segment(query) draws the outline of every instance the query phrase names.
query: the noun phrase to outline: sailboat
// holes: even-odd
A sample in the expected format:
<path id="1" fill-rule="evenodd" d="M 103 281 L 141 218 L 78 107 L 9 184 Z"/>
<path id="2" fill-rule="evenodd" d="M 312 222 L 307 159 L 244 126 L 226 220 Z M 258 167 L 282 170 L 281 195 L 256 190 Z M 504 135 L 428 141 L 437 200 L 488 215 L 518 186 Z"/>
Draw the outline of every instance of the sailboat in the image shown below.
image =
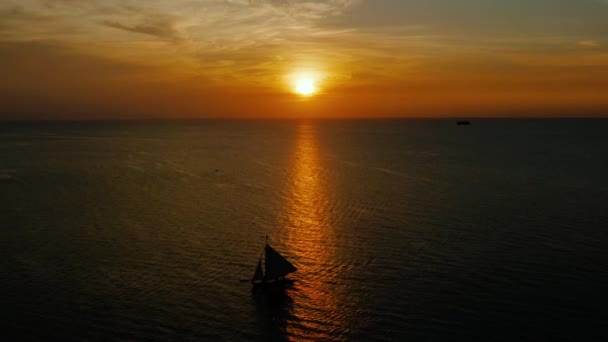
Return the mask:
<path id="1" fill-rule="evenodd" d="M 251 281 L 254 287 L 273 284 L 279 285 L 292 282 L 291 280 L 284 277 L 288 274 L 297 271 L 297 268 L 293 265 L 278 252 L 268 244 L 268 236 L 266 236 L 266 244 L 263 252 L 259 259 L 255 272 Z M 264 269 L 262 266 L 262 259 L 264 259 Z"/>

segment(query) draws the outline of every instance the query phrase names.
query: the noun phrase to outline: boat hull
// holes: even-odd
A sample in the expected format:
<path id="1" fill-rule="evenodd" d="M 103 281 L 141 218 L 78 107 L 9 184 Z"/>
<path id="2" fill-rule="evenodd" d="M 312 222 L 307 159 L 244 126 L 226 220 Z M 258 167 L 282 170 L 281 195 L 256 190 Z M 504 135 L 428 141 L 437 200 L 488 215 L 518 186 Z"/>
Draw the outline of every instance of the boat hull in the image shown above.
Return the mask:
<path id="1" fill-rule="evenodd" d="M 285 278 L 281 279 L 278 279 L 268 280 L 256 282 L 252 282 L 253 288 L 254 289 L 280 288 L 284 288 L 290 286 L 296 281 L 291 279 Z"/>

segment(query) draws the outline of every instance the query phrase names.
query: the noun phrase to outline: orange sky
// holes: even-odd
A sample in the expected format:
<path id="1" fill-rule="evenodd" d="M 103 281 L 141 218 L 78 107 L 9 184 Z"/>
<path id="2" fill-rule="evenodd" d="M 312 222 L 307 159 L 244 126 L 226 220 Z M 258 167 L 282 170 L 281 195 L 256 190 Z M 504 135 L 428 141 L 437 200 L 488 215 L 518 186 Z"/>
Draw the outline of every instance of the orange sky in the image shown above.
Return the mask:
<path id="1" fill-rule="evenodd" d="M 381 117 L 570 116 L 608 116 L 608 0 L 513 0 L 508 2 L 489 0 L 301 0 L 160 0 L 140 1 L 10 0 L 0 3 L 0 119 L 203 118 Z M 306 98 L 294 93 L 291 74 L 314 74 L 319 93 Z"/>

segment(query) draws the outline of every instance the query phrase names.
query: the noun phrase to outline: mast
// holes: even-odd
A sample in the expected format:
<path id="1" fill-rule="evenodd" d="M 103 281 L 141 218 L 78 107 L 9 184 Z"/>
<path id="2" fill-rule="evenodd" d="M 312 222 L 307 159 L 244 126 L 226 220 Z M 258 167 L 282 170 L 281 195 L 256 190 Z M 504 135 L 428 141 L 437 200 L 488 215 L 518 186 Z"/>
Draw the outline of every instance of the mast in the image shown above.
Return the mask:
<path id="1" fill-rule="evenodd" d="M 252 283 L 256 283 L 261 282 L 264 280 L 264 275 L 262 269 L 262 257 L 260 256 L 255 273 L 251 281 Z"/>

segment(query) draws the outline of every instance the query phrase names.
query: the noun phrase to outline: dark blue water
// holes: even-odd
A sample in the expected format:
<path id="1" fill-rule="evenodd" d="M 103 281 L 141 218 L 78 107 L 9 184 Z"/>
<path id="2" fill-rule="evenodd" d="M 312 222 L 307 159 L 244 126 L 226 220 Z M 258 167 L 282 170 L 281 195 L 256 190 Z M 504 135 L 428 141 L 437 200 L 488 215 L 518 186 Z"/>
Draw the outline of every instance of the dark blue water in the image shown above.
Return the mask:
<path id="1" fill-rule="evenodd" d="M 608 282 L 608 120 L 475 120 L 471 126 L 458 126 L 451 120 L 361 121 L 42 122 L 0 123 L 0 316 L 7 332 L 24 339 L 55 340 L 394 340 L 437 341 L 461 339 L 490 340 L 605 340 L 608 336 L 603 313 Z M 252 276 L 267 233 L 271 244 L 298 267 L 295 286 L 279 292 L 255 292 L 238 280 Z"/>

